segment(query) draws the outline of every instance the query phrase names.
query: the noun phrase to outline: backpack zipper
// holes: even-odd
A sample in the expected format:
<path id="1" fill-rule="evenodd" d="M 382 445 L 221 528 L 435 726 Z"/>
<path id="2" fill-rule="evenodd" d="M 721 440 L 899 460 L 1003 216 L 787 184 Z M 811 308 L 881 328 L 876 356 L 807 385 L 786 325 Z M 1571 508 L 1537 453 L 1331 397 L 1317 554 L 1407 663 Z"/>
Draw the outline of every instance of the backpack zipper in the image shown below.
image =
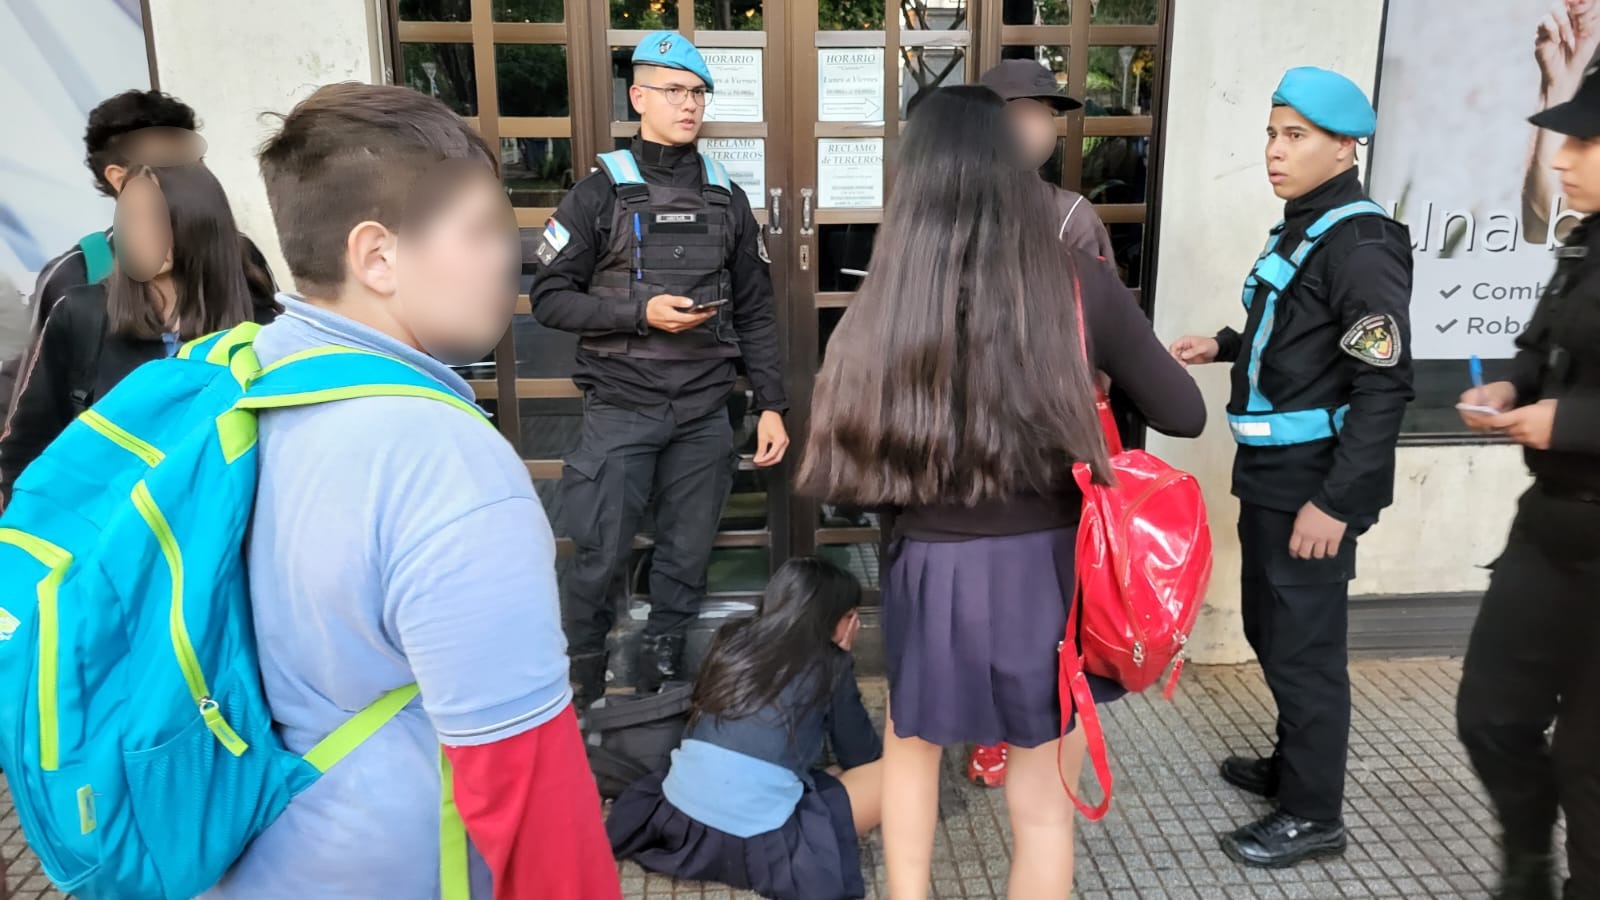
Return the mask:
<path id="1" fill-rule="evenodd" d="M 156 447 L 116 425 L 99 413 L 91 409 L 80 414 L 79 419 L 85 425 L 142 460 L 147 466 L 154 467 L 164 460 L 164 454 Z"/>
<path id="2" fill-rule="evenodd" d="M 180 548 L 168 521 L 157 505 L 145 482 L 141 481 L 132 490 L 132 501 L 154 535 L 168 566 L 172 585 L 169 624 L 174 652 L 190 693 L 207 727 L 221 744 L 237 757 L 248 749 L 248 745 L 226 721 L 217 703 L 212 697 L 186 627 L 183 614 L 183 562 Z"/>
<path id="3" fill-rule="evenodd" d="M 59 769 L 58 671 L 59 658 L 58 590 L 73 559 L 70 553 L 40 538 L 12 529 L 0 529 L 0 542 L 14 546 L 50 569 L 50 573 L 38 584 L 38 648 L 37 701 L 39 716 L 40 768 L 48 772 Z"/>

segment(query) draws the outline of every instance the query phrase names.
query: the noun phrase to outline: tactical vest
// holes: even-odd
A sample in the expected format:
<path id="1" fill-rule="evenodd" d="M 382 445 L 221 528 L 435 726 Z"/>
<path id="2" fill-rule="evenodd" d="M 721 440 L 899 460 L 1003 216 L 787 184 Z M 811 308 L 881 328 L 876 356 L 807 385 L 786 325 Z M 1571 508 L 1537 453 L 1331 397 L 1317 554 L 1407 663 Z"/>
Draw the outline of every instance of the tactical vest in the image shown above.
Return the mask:
<path id="1" fill-rule="evenodd" d="M 1243 291 L 1243 302 L 1248 314 L 1255 302 L 1265 303 L 1260 320 L 1242 360 L 1247 366 L 1249 393 L 1245 413 L 1227 415 L 1236 443 L 1252 446 L 1289 446 L 1333 438 L 1341 430 L 1348 404 L 1333 409 L 1277 410 L 1260 389 L 1261 365 L 1273 333 L 1278 303 L 1321 241 L 1334 227 L 1351 218 L 1370 215 L 1388 217 L 1388 213 L 1375 203 L 1364 199 L 1330 210 L 1312 224 L 1297 247 L 1286 256 L 1278 244 L 1286 224 L 1281 222 L 1272 229 L 1265 248 L 1246 279 Z"/>
<path id="2" fill-rule="evenodd" d="M 704 182 L 698 189 L 647 184 L 630 150 L 620 150 L 597 157 L 615 190 L 610 243 L 603 251 L 588 292 L 602 299 L 643 303 L 660 294 L 688 297 L 701 304 L 732 299 L 732 279 L 728 264 L 736 252 L 731 183 L 722 164 L 703 156 Z M 594 353 L 648 359 L 677 360 L 733 358 L 740 355 L 730 302 L 718 307 L 714 315 L 700 327 L 674 334 L 647 327 L 646 333 L 612 332 L 583 336 L 580 346 Z"/>

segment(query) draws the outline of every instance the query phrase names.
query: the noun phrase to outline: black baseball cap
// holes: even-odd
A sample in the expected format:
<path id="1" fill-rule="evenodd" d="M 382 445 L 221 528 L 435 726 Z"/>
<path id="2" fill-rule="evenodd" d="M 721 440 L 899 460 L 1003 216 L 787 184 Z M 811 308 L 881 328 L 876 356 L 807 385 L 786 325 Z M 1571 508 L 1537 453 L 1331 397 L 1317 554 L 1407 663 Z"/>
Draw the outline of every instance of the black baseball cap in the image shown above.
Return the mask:
<path id="1" fill-rule="evenodd" d="M 1550 131 L 1584 140 L 1591 140 L 1600 136 L 1600 75 L 1595 74 L 1600 70 L 1600 64 L 1590 66 L 1575 96 L 1567 102 L 1549 108 L 1529 118 L 1533 125 Z"/>
<path id="2" fill-rule="evenodd" d="M 1028 59 L 1013 59 L 1003 61 L 983 74 L 979 82 L 1001 96 L 1003 100 L 1032 99 L 1051 105 L 1060 113 L 1081 108 L 1082 103 L 1060 92 L 1054 74 L 1036 61 Z"/>

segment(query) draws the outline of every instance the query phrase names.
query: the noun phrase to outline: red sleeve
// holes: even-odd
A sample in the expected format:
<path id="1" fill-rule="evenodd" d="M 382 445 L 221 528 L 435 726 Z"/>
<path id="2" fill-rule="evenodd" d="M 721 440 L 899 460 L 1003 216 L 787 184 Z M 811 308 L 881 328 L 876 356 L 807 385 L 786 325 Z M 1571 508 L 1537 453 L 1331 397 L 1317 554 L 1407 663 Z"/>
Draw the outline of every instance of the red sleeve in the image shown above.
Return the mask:
<path id="1" fill-rule="evenodd" d="M 453 770 L 454 799 L 469 836 L 492 870 L 495 900 L 620 900 L 621 893 L 616 864 L 601 819 L 601 802 L 586 756 L 575 714 L 570 706 L 554 720 L 516 736 L 482 746 L 444 747 Z"/>

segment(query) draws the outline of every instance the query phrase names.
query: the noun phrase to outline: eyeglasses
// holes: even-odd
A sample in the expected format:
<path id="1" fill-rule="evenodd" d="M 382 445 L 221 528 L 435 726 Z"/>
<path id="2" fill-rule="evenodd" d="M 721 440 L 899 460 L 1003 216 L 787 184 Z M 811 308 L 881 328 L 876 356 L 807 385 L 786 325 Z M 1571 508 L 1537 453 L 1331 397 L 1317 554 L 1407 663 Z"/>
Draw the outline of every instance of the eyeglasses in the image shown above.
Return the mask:
<path id="1" fill-rule="evenodd" d="M 642 88 L 660 93 L 672 106 L 681 106 L 691 95 L 699 106 L 706 106 L 713 96 L 711 91 L 704 87 L 687 88 L 680 86 L 660 87 L 649 85 L 637 85 Z"/>

